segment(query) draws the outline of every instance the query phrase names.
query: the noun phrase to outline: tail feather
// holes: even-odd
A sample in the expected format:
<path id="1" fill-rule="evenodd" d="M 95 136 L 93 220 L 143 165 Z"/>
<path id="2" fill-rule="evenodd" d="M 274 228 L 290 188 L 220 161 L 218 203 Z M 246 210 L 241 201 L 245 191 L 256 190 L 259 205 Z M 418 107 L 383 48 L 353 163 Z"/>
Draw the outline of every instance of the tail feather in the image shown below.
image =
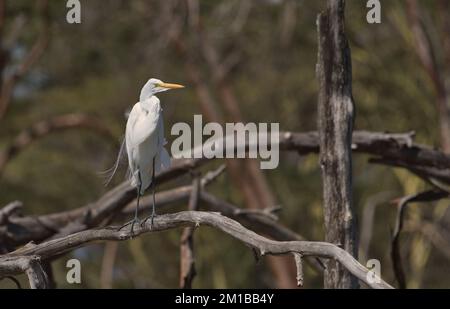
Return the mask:
<path id="1" fill-rule="evenodd" d="M 167 150 L 163 147 L 162 147 L 161 151 L 157 154 L 156 159 L 155 166 L 157 174 L 158 173 L 167 169 L 170 168 L 171 162 L 170 156 Z"/>
<path id="2" fill-rule="evenodd" d="M 101 177 L 104 178 L 104 182 L 103 182 L 105 187 L 109 185 L 114 176 L 122 162 L 125 157 L 125 138 L 123 138 L 120 149 L 115 162 L 113 166 L 107 170 L 96 173 Z"/>

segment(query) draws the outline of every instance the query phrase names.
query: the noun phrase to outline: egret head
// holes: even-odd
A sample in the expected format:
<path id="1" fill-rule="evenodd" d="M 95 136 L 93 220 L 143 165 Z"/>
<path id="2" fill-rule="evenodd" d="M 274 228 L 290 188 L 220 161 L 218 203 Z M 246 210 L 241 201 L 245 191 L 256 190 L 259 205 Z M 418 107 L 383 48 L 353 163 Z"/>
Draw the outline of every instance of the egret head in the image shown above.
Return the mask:
<path id="1" fill-rule="evenodd" d="M 140 95 L 140 101 L 143 101 L 154 95 L 154 94 L 172 89 L 177 89 L 184 88 L 184 86 L 179 84 L 167 83 L 164 82 L 158 79 L 152 78 L 146 82 L 146 83 L 142 89 Z"/>

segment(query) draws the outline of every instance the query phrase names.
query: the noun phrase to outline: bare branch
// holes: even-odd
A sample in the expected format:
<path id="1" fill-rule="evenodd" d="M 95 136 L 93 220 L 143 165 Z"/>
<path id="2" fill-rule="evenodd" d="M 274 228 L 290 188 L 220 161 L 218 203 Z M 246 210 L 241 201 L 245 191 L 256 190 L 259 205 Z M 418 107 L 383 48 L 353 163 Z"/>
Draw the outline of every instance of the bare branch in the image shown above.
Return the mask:
<path id="1" fill-rule="evenodd" d="M 284 226 L 279 224 L 268 216 L 263 216 L 259 213 L 249 212 L 241 212 L 242 209 L 230 203 L 220 199 L 213 195 L 202 190 L 201 195 L 202 201 L 208 204 L 207 210 L 219 212 L 226 216 L 236 220 L 255 231 L 279 241 L 298 240 L 305 240 L 305 238 Z M 325 267 L 318 257 L 317 259 L 307 259 L 307 261 L 317 272 L 321 273 Z"/>
<path id="2" fill-rule="evenodd" d="M 16 215 L 23 207 L 23 206 L 22 202 L 18 201 L 15 201 L 8 204 L 2 208 L 0 210 L 0 225 L 4 225 L 8 221 L 9 217 Z"/>
<path id="3" fill-rule="evenodd" d="M 302 255 L 299 253 L 294 253 L 295 262 L 296 264 L 297 274 L 296 278 L 298 287 L 303 287 L 304 276 L 303 275 L 303 270 Z"/>
<path id="4" fill-rule="evenodd" d="M 180 288 L 188 289 L 192 288 L 192 282 L 196 274 L 195 266 L 194 249 L 193 239 L 194 227 L 190 226 L 183 229 L 181 237 L 180 246 Z M 192 184 L 192 188 L 188 208 L 189 210 L 194 211 L 198 209 L 198 205 L 200 190 L 200 181 L 198 177 L 195 177 Z"/>
<path id="5" fill-rule="evenodd" d="M 46 288 L 51 289 L 56 289 L 57 287 L 56 281 L 55 280 L 54 273 L 51 260 L 47 260 L 45 261 L 41 261 L 41 266 L 43 271 L 46 276 L 47 280 L 46 279 L 47 284 Z"/>
<path id="6" fill-rule="evenodd" d="M 118 209 L 126 209 L 124 214 L 128 213 L 127 205 L 135 199 L 135 191 L 128 182 L 124 182 L 108 192 L 97 201 L 77 209 L 58 213 L 33 217 L 25 217 L 21 218 L 16 216 L 10 218 L 11 225 L 3 225 L 0 229 L 0 236 L 5 244 L 14 246 L 26 243 L 32 240 L 41 241 L 56 234 L 71 221 L 73 232 L 96 226 L 113 215 L 119 213 Z M 353 137 L 353 147 L 355 152 L 367 153 L 388 158 L 395 158 L 406 162 L 405 168 L 412 166 L 433 166 L 439 168 L 441 173 L 450 167 L 450 156 L 420 145 L 412 144 L 410 134 L 393 134 L 359 131 L 355 131 Z M 317 153 L 319 149 L 317 132 L 300 133 L 284 132 L 280 134 L 280 149 L 297 151 L 302 154 L 311 153 Z M 209 161 L 205 159 L 185 159 L 174 161 L 172 168 L 158 175 L 157 180 L 159 184 L 165 183 L 182 175 L 186 174 Z M 156 196 L 158 204 L 160 207 L 176 201 L 187 199 L 190 193 L 189 188 L 185 187 L 174 191 L 158 192 Z M 287 237 L 282 232 L 279 237 Z M 143 204 L 146 204 L 146 198 L 143 198 Z M 227 216 L 234 216 L 230 212 Z M 70 233 L 69 229 L 65 234 Z"/>
<path id="7" fill-rule="evenodd" d="M 34 255 L 29 255 L 25 256 L 0 256 L 0 277 L 4 277 L 12 275 L 16 275 L 22 273 L 26 273 L 28 277 L 30 284 L 31 289 L 42 289 L 48 287 L 48 281 L 47 276 L 43 269 L 41 265 L 41 257 Z"/>
<path id="8" fill-rule="evenodd" d="M 402 259 L 400 249 L 400 234 L 403 228 L 404 215 L 406 208 L 410 203 L 415 202 L 427 202 L 436 201 L 445 198 L 449 197 L 449 193 L 442 191 L 430 190 L 419 193 L 403 197 L 398 202 L 398 209 L 395 228 L 393 233 L 393 237 L 391 243 L 391 257 L 396 278 L 401 289 L 406 288 L 406 281 L 404 272 L 402 264 Z"/>
<path id="9" fill-rule="evenodd" d="M 0 238 L 4 244 L 12 247 L 26 243 L 30 241 L 41 241 L 50 237 L 67 235 L 74 232 L 83 230 L 97 226 L 105 220 L 124 209 L 128 204 L 136 198 L 135 190 L 127 181 L 112 189 L 104 195 L 97 201 L 76 209 L 46 215 L 26 217 L 20 217 L 14 216 L 9 218 L 8 223 L 0 227 Z M 186 160 L 177 160 L 170 169 L 158 174 L 156 177 L 157 184 L 162 184 L 181 176 L 202 165 L 206 161 L 199 159 L 188 159 Z M 172 195 L 166 195 L 165 198 L 170 199 Z"/>
<path id="10" fill-rule="evenodd" d="M 30 261 L 29 267 L 25 272 L 27 275 L 30 283 L 30 287 L 33 289 L 45 289 L 49 288 L 49 284 L 47 275 L 44 270 L 39 260 L 40 259 L 33 259 L 31 260 Z"/>
<path id="11" fill-rule="evenodd" d="M 0 229 L 0 235 L 4 240 L 2 241 L 12 247 L 26 243 L 30 241 L 41 241 L 50 237 L 55 238 L 67 235 L 72 231 L 74 232 L 81 231 L 88 228 L 97 226 L 102 220 L 95 219 L 101 216 L 106 217 L 94 209 L 104 207 L 103 201 L 97 203 L 69 211 L 35 217 L 13 217 L 11 221 L 11 225 L 14 229 L 9 230 L 7 225 Z M 203 190 L 200 195 L 206 209 L 221 212 L 227 216 L 231 217 L 264 234 L 278 240 L 304 240 L 303 237 L 274 221 L 268 216 L 250 212 L 242 212 L 240 208 L 217 198 Z M 192 191 L 192 186 L 186 186 L 156 193 L 156 202 L 159 208 L 162 209 L 176 202 L 187 200 Z M 135 203 L 130 201 L 119 214 L 112 208 L 104 208 L 104 212 L 113 212 L 115 221 L 127 219 L 134 211 Z M 208 173 L 202 178 L 201 183 L 202 187 L 208 185 L 224 171 L 223 165 L 216 170 Z M 152 205 L 152 201 L 151 197 L 144 197 L 141 201 L 141 212 L 151 209 Z M 308 260 L 307 260 L 319 273 L 323 271 L 323 264 L 318 260 Z M 86 217 L 90 217 L 90 224 L 83 223 Z M 110 204 L 114 201 L 106 199 Z M 172 176 L 177 174 L 171 172 Z M 65 228 L 68 224 L 70 228 Z"/>
<path id="12" fill-rule="evenodd" d="M 436 183 L 434 183 L 433 179 L 440 181 L 447 184 L 450 184 L 450 168 L 440 168 L 425 166 L 410 164 L 406 163 L 402 160 L 397 159 L 381 158 L 372 158 L 368 160 L 370 163 L 374 163 L 397 167 L 401 167 L 407 169 L 415 174 L 420 177 L 431 183 L 431 184 L 440 188 Z"/>
<path id="13" fill-rule="evenodd" d="M 391 133 L 360 131 L 354 131 L 352 139 L 352 151 L 359 153 L 364 153 L 382 157 L 386 159 L 397 160 L 408 165 L 417 166 L 428 166 L 437 168 L 450 169 L 450 156 L 444 153 L 426 146 L 413 143 L 412 139 L 415 132 L 401 133 Z M 291 132 L 284 132 L 280 134 L 280 148 L 286 150 L 297 150 L 300 154 L 319 153 L 318 132 L 295 133 Z"/>
<path id="14" fill-rule="evenodd" d="M 291 241 L 282 242 L 270 240 L 257 234 L 231 219 L 216 213 L 196 211 L 184 211 L 176 213 L 156 216 L 152 228 L 149 221 L 143 226 L 135 227 L 133 235 L 127 230 L 119 230 L 115 227 L 83 231 L 61 238 L 52 240 L 33 246 L 24 247 L 6 255 L 0 256 L 0 274 L 5 274 L 5 264 L 12 259 L 25 256 L 39 256 L 43 259 L 48 259 L 53 256 L 62 254 L 94 242 L 105 241 L 121 241 L 133 238 L 145 233 L 155 232 L 187 226 L 197 226 L 206 225 L 215 228 L 243 242 L 247 245 L 257 249 L 263 255 L 277 255 L 299 253 L 305 256 L 315 256 L 333 259 L 339 262 L 351 273 L 372 288 L 392 288 L 389 284 L 382 280 L 367 281 L 369 270 L 363 266 L 347 252 L 335 245 L 323 242 Z"/>

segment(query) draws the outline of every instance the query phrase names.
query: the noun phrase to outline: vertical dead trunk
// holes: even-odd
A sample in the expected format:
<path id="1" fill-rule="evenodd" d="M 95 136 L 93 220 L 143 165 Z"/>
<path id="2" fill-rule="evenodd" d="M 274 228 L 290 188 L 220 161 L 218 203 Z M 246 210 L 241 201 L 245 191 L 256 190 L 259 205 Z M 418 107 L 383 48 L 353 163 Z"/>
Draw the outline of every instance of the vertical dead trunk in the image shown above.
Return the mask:
<path id="1" fill-rule="evenodd" d="M 326 11 L 319 15 L 317 20 L 319 49 L 318 54 L 317 76 L 319 80 L 318 122 L 320 145 L 320 163 L 322 172 L 324 207 L 325 235 L 327 241 L 341 246 L 353 255 L 357 255 L 354 218 L 352 207 L 352 177 L 351 140 L 353 125 L 354 108 L 351 85 L 352 80 L 350 51 L 344 31 L 344 16 L 345 0 L 328 0 Z M 334 261 L 328 260 L 324 276 L 324 282 L 325 288 L 358 288 L 358 281 Z"/>

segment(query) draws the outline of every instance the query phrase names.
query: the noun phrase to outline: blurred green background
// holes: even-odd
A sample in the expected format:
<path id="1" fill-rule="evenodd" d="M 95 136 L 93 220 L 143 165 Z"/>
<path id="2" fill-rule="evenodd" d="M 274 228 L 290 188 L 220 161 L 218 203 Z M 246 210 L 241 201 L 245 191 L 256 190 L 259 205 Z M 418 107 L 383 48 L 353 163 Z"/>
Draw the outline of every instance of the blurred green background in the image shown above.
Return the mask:
<path id="1" fill-rule="evenodd" d="M 110 138 L 91 130 L 75 129 L 51 134 L 32 143 L 9 162 L 0 173 L 0 206 L 17 199 L 23 202 L 25 214 L 43 214 L 76 208 L 96 200 L 107 191 L 97 173 L 113 165 L 125 127 L 125 114 L 138 99 L 140 89 L 150 76 L 187 85 L 186 90 L 160 94 L 166 125 L 166 137 L 170 144 L 174 138 L 170 134 L 171 124 L 180 121 L 192 123 L 194 114 L 201 113 L 198 96 L 186 65 L 192 61 L 200 74 L 200 79 L 218 101 L 221 95 L 212 82 L 212 70 L 198 48 L 198 33 L 191 27 L 186 1 L 90 0 L 81 2 L 81 24 L 67 24 L 65 1 L 48 1 L 49 41 L 40 57 L 15 87 L 9 108 L 0 123 L 0 149 L 5 149 L 20 132 L 38 121 L 70 113 L 81 113 L 95 117 L 112 133 Z M 324 1 L 228 0 L 208 1 L 199 1 L 198 12 L 203 37 L 216 49 L 221 64 L 236 56 L 226 81 L 235 94 L 245 121 L 264 122 L 279 122 L 281 130 L 302 132 L 316 129 L 317 81 L 315 75 L 317 49 L 316 16 L 324 7 Z M 353 71 L 353 92 L 357 108 L 356 129 L 397 132 L 417 131 L 416 141 L 436 148 L 440 145 L 439 120 L 433 83 L 417 57 L 404 1 L 382 1 L 382 24 L 367 24 L 366 1 L 347 1 L 346 29 L 352 51 Z M 119 244 L 112 281 L 106 284 L 100 281 L 105 244 L 99 244 L 76 250 L 53 263 L 56 282 L 60 288 L 170 288 L 178 286 L 180 229 L 152 234 Z M 403 170 L 368 164 L 366 155 L 354 155 L 354 202 L 359 224 L 365 207 L 379 195 L 374 221 L 373 237 L 367 252 L 361 252 L 361 263 L 373 258 L 381 260 L 381 275 L 389 282 L 395 282 L 389 252 L 396 209 L 389 200 L 425 189 L 429 185 L 412 174 Z M 264 171 L 277 202 L 283 207 L 279 221 L 310 240 L 323 240 L 320 169 L 315 155 L 302 157 L 295 153 L 282 153 L 278 169 Z M 256 264 L 251 249 L 226 235 L 203 226 L 195 232 L 196 265 L 198 274 L 194 281 L 195 288 L 265 288 L 278 286 L 265 258 Z M 450 259 L 419 227 L 425 222 L 436 224 L 449 234 L 449 202 L 411 205 L 407 213 L 408 228 L 402 235 L 402 249 L 409 288 L 450 288 Z M 8 0 L 1 34 L 2 48 L 9 48 L 9 58 L 3 70 L 3 78 L 18 66 L 45 27 L 38 1 Z M 441 44 L 450 35 L 443 27 L 450 14 L 441 9 L 438 1 L 419 1 L 422 14 L 442 67 L 445 57 Z M 225 173 L 209 189 L 222 198 L 244 207 L 243 197 Z M 66 281 L 66 261 L 74 257 L 80 259 L 82 266 L 82 283 L 70 285 Z M 322 277 L 306 265 L 305 288 L 322 288 Z M 171 41 L 171 31 L 177 26 L 190 59 Z M 7 47 L 8 36 L 19 26 L 14 43 Z M 122 182 L 125 172 L 122 168 L 112 185 Z M 0 288 L 15 287 L 10 281 L 2 280 Z M 173 210 L 186 208 L 186 204 L 179 204 Z M 187 177 L 178 182 L 190 183 Z"/>

